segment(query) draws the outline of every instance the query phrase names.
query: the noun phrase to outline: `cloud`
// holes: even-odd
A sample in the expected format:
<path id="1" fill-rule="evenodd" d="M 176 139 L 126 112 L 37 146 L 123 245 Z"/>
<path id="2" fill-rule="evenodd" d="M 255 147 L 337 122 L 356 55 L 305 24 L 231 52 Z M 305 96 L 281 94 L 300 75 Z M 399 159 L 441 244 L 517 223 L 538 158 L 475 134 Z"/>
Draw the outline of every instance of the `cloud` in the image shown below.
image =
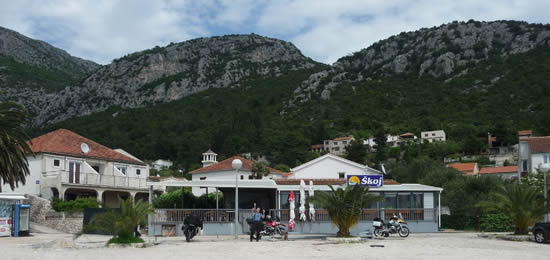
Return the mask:
<path id="1" fill-rule="evenodd" d="M 165 0 L 161 1 L 85 0 L 76 1 L 54 0 L 43 1 L 35 0 L 11 1 L 0 9 L 0 25 L 14 30 L 33 38 L 44 40 L 77 56 L 93 60 L 104 64 L 128 53 L 194 38 L 234 33 L 248 33 L 252 32 L 293 42 L 305 55 L 322 62 L 331 63 L 343 56 L 367 47 L 374 42 L 402 32 L 435 26 L 455 20 L 464 21 L 471 19 L 491 21 L 509 19 L 540 23 L 549 23 L 550 0 L 495 0 L 491 1 L 465 0 L 460 1 L 450 0 L 349 0 L 343 1 L 321 0 L 281 0 L 277 1 L 259 0 Z"/>

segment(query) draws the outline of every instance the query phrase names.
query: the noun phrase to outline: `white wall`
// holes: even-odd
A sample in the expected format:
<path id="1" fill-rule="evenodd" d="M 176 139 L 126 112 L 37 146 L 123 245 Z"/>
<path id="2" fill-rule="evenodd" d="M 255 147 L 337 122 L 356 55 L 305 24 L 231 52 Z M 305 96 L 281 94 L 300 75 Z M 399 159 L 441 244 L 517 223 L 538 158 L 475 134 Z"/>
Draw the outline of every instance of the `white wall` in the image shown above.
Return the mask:
<path id="1" fill-rule="evenodd" d="M 294 179 L 339 179 L 339 172 L 344 172 L 346 177 L 349 175 L 378 174 L 377 173 L 368 171 L 361 167 L 356 166 L 351 164 L 340 161 L 334 158 L 326 157 L 321 160 L 306 167 L 297 170 L 293 170 L 293 175 L 289 176 L 289 178 Z"/>
<path id="2" fill-rule="evenodd" d="M 424 208 L 436 208 L 434 207 L 438 205 L 434 205 L 434 193 L 432 192 L 425 192 L 423 198 L 424 196 Z M 424 219 L 427 220 L 433 220 L 434 215 L 432 213 L 434 212 L 426 212 L 425 210 L 424 215 Z"/>
<path id="3" fill-rule="evenodd" d="M 544 155 L 546 154 L 538 153 L 536 154 L 532 154 L 531 157 L 531 171 L 532 173 L 536 173 L 539 166 L 540 165 L 544 163 Z"/>
<path id="4" fill-rule="evenodd" d="M 29 157 L 27 158 L 29 166 L 30 175 L 26 177 L 26 185 L 21 185 L 13 190 L 12 190 L 8 184 L 2 184 L 2 193 L 19 193 L 36 195 L 40 195 L 40 184 L 36 182 L 38 181 L 39 183 L 42 172 L 42 157 L 40 154 L 35 157 Z"/>
<path id="5" fill-rule="evenodd" d="M 195 173 L 191 174 L 192 178 L 192 181 L 200 181 L 200 177 L 206 177 L 205 181 L 206 180 L 235 180 L 235 175 L 236 173 L 233 169 L 228 171 L 209 172 L 199 173 Z M 198 187 L 192 187 L 192 192 L 195 196 L 199 196 L 206 193 L 206 189 Z M 243 176 L 243 180 L 248 180 L 248 176 L 252 175 L 252 172 L 248 171 L 239 171 L 239 180 L 241 180 L 240 176 Z M 273 174 L 268 175 L 263 177 L 263 179 L 268 179 L 273 178 Z M 215 188 L 209 188 L 207 192 L 215 192 Z"/>

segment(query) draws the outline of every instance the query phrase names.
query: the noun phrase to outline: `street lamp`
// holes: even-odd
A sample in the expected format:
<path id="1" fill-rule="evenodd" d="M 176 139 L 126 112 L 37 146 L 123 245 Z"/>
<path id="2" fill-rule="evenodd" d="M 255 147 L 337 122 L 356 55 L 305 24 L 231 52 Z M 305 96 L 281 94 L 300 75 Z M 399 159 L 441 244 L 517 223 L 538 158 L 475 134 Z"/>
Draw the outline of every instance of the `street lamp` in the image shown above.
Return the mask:
<path id="1" fill-rule="evenodd" d="M 235 199 L 235 239 L 238 239 L 237 226 L 238 228 L 238 184 L 239 170 L 242 166 L 242 161 L 239 159 L 234 159 L 232 162 L 232 168 L 236 170 L 236 180 Z"/>
<path id="2" fill-rule="evenodd" d="M 548 194 L 547 185 L 546 175 L 550 170 L 550 163 L 544 163 L 546 164 L 542 164 L 539 166 L 539 170 L 543 173 L 544 189 L 544 201 L 545 208 L 547 205 L 547 192 Z M 545 214 L 544 220 L 547 222 L 549 221 L 548 216 L 550 214 Z"/>

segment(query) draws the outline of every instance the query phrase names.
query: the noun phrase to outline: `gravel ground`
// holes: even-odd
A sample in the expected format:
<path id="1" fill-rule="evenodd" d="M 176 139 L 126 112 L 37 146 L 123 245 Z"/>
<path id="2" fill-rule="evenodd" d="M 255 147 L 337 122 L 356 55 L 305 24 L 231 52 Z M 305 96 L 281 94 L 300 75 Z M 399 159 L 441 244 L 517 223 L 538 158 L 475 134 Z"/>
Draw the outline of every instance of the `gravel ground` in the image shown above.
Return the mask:
<path id="1" fill-rule="evenodd" d="M 422 234 L 412 234 L 407 238 L 392 237 L 381 240 L 375 239 L 352 243 L 337 243 L 313 236 L 291 236 L 288 241 L 273 241 L 265 240 L 258 242 L 249 242 L 244 235 L 236 240 L 229 236 L 206 236 L 198 237 L 193 241 L 187 244 L 182 237 L 170 238 L 158 238 L 159 244 L 146 248 L 106 248 L 102 246 L 109 237 L 93 235 L 85 235 L 74 241 L 71 235 L 61 234 L 36 234 L 32 237 L 6 238 L 0 237 L 0 259 L 105 259 L 114 259 L 118 260 L 131 259 L 239 259 L 245 257 L 258 257 L 262 259 L 304 259 L 308 258 L 325 259 L 471 259 L 550 259 L 550 244 L 538 244 L 531 242 L 516 242 L 479 238 L 476 233 L 424 233 Z M 371 245 L 382 245 L 385 247 L 371 247 Z M 145 238 L 147 242 L 155 239 Z"/>

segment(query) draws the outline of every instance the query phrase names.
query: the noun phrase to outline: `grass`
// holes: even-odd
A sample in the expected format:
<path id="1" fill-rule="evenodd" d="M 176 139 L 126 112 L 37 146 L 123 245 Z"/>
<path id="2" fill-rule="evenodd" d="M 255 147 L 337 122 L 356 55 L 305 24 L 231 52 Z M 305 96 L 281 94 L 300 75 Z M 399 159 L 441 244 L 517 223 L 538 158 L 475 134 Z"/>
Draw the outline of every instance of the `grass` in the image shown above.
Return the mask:
<path id="1" fill-rule="evenodd" d="M 107 243 L 108 244 L 123 244 L 140 243 L 144 243 L 144 240 L 138 237 L 134 237 L 130 238 L 127 239 L 118 237 L 113 237 L 115 238 L 111 238 Z"/>

